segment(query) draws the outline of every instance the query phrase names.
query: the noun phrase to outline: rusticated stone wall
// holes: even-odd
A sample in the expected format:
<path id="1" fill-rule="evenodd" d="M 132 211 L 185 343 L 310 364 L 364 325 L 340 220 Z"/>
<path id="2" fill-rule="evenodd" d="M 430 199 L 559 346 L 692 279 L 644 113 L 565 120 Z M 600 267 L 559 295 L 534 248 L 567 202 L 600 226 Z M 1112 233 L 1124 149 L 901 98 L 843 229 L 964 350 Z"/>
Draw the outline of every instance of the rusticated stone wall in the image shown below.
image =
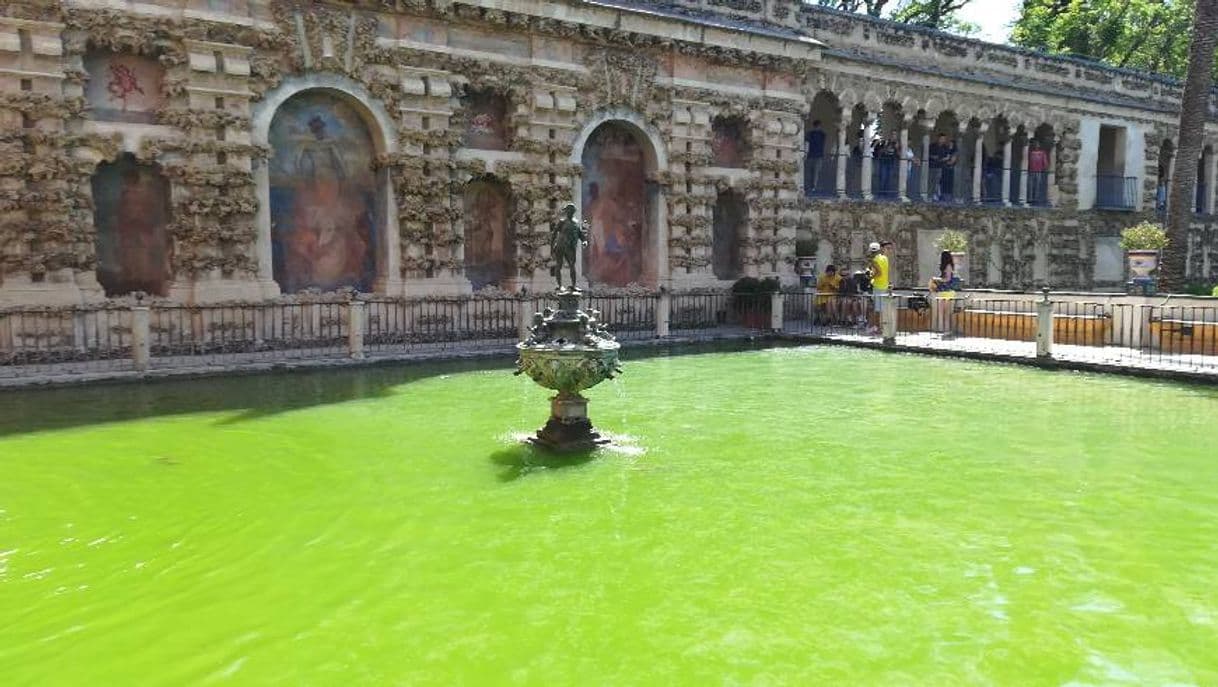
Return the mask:
<path id="1" fill-rule="evenodd" d="M 792 276 L 797 237 L 817 243 L 822 260 L 857 261 L 868 241 L 891 236 L 899 243 L 901 282 L 919 282 L 918 256 L 942 228 L 962 229 L 973 236 L 974 283 L 999 286 L 1107 287 L 1122 281 L 1110 264 L 1112 236 L 1144 214 L 1079 210 L 1080 124 L 1089 117 L 1121 122 L 1146 141 L 1140 206 L 1152 209 L 1159 145 L 1173 136 L 1174 90 L 1164 81 L 1089 69 L 967 42 L 957 44 L 890 25 L 800 9 L 793 2 L 686 4 L 682 14 L 656 2 L 586 3 L 575 0 L 398 0 L 324 3 L 244 2 L 101 3 L 94 0 L 18 0 L 0 9 L 0 305 L 102 301 L 91 180 L 101 164 L 128 155 L 169 179 L 167 299 L 196 302 L 277 296 L 271 168 L 282 164 L 269 143 L 269 126 L 280 106 L 295 94 L 318 89 L 344 101 L 363 118 L 373 145 L 377 207 L 367 209 L 376 254 L 372 290 L 391 295 L 468 292 L 475 287 L 465 273 L 468 239 L 486 235 L 510 237 L 502 278 L 491 289 L 550 288 L 549 226 L 563 204 L 581 201 L 583 146 L 598 125 L 613 121 L 630 130 L 645 151 L 646 184 L 657 245 L 649 246 L 651 287 L 725 286 L 712 269 L 714 208 L 721 193 L 734 192 L 748 204 L 736 231 L 738 274 Z M 803 137 L 813 98 L 828 92 L 842 115 L 887 113 L 907 132 L 948 112 L 974 138 L 992 131 L 1052 129 L 1055 208 L 950 207 L 803 198 Z M 464 210 L 469 183 L 493 183 L 505 193 L 506 230 L 478 231 Z M 97 55 L 139 56 L 161 67 L 155 97 L 121 71 L 89 73 Z M 1190 263 L 1195 275 L 1214 279 L 1215 221 L 1199 218 Z M 92 108 L 87 93 L 129 93 L 144 105 Z M 322 130 L 301 130 L 302 149 L 319 150 Z M 739 155 L 721 155 L 725 130 Z M 691 15 L 694 10 L 720 15 L 713 24 Z M 491 127 L 495 137 L 470 136 L 474 127 Z M 933 70 L 946 50 L 954 67 Z"/>

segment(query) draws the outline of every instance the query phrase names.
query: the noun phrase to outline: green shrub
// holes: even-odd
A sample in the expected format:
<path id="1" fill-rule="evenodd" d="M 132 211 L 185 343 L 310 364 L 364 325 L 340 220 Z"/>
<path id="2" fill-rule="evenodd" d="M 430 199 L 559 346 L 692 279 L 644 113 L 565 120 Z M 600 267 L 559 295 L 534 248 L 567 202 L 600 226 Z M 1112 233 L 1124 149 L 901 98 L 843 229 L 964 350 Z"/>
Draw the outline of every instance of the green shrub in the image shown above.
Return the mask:
<path id="1" fill-rule="evenodd" d="M 961 253 L 966 252 L 968 244 L 968 238 L 966 234 L 960 231 L 954 230 L 945 230 L 943 234 L 936 240 L 935 244 L 938 249 L 942 251 L 947 251 L 955 253 Z"/>
<path id="2" fill-rule="evenodd" d="M 1146 221 L 1125 229 L 1121 231 L 1120 247 L 1124 250 L 1155 250 L 1160 251 L 1167 247 L 1169 243 L 1165 230 L 1157 223 Z"/>

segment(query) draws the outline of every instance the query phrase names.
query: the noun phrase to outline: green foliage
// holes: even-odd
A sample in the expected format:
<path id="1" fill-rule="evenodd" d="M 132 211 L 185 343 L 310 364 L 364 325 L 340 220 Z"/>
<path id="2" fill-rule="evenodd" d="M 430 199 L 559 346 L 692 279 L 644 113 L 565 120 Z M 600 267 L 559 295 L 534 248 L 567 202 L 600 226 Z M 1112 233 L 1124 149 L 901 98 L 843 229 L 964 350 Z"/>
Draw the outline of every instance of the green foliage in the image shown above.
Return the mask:
<path id="1" fill-rule="evenodd" d="M 1014 44 L 1029 48 L 1093 59 L 1115 66 L 1163 73 L 1182 78 L 1186 73 L 1193 12 L 1193 0 L 1023 0 L 1022 11 L 1013 29 L 1011 40 Z"/>
<path id="2" fill-rule="evenodd" d="M 753 277 L 744 277 L 737 280 L 733 285 L 731 289 L 732 293 L 738 295 L 767 295 L 779 292 L 780 283 L 777 277 L 772 277 L 761 279 Z"/>
<path id="3" fill-rule="evenodd" d="M 1159 224 L 1152 222 L 1143 222 L 1136 225 L 1122 230 L 1121 234 L 1120 247 L 1124 250 L 1162 250 L 1170 244 L 1165 231 Z"/>
<path id="4" fill-rule="evenodd" d="M 977 26 L 961 20 L 955 16 L 957 12 L 970 2 L 970 0 L 909 0 L 893 12 L 891 19 L 901 22 L 964 35 L 974 34 L 979 30 Z"/>
<path id="5" fill-rule="evenodd" d="M 895 21 L 966 35 L 978 32 L 977 26 L 960 20 L 955 16 L 957 12 L 973 0 L 817 0 L 817 4 L 848 12 L 862 12 L 873 17 L 882 17 L 886 8 L 891 5 L 895 5 L 887 17 Z"/>
<path id="6" fill-rule="evenodd" d="M 967 251 L 968 241 L 967 235 L 962 232 L 955 230 L 947 230 L 934 242 L 937 248 L 942 251 L 947 251 L 955 253 L 961 253 Z"/>

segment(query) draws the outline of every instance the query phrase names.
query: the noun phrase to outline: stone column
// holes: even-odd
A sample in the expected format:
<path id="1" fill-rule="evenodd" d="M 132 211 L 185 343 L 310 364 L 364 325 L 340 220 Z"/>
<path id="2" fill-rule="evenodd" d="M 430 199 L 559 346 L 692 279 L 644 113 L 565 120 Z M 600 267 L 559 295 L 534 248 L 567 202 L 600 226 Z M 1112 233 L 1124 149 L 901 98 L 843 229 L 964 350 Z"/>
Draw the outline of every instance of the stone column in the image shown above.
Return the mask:
<path id="1" fill-rule="evenodd" d="M 849 157 L 847 146 L 847 139 L 846 124 L 843 118 L 839 123 L 838 130 L 836 180 L 836 193 L 839 198 L 846 198 L 846 191 L 847 162 Z"/>
<path id="2" fill-rule="evenodd" d="M 923 201 L 927 200 L 930 194 L 929 183 L 930 174 L 929 167 L 929 151 L 931 136 L 929 132 L 923 134 L 922 140 L 921 161 L 922 169 L 919 178 L 919 182 L 921 194 Z"/>
<path id="3" fill-rule="evenodd" d="M 1203 200 L 1203 210 L 1206 214 L 1210 215 L 1214 214 L 1216 209 L 1215 192 L 1215 187 L 1218 183 L 1218 155 L 1210 151 L 1205 167 L 1207 175 L 1206 182 L 1206 194 Z"/>
<path id="4" fill-rule="evenodd" d="M 978 130 L 976 139 L 974 144 L 973 163 L 972 194 L 972 203 L 979 204 L 982 199 L 983 166 L 984 160 L 984 140 L 987 128 L 984 124 Z"/>
<path id="5" fill-rule="evenodd" d="M 909 141 L 909 120 L 902 119 L 901 128 L 899 135 L 898 180 L 898 199 L 902 202 L 908 202 L 908 174 L 911 164 L 905 153 L 908 147 Z"/>
<path id="6" fill-rule="evenodd" d="M 1046 196 L 1047 204 L 1051 207 L 1057 206 L 1057 194 L 1055 164 L 1055 146 L 1051 144 L 1046 147 L 1047 162 L 1046 177 Z"/>
<path id="7" fill-rule="evenodd" d="M 1012 159 L 1012 139 L 1008 138 L 1003 146 L 1003 165 L 1002 178 L 1001 197 L 1002 205 L 1007 206 L 1011 205 L 1009 195 L 1011 175 Z"/>
<path id="8" fill-rule="evenodd" d="M 860 181 L 861 195 L 864 200 L 873 200 L 872 180 L 873 154 L 871 143 L 875 129 L 875 124 L 872 113 L 864 112 L 864 125 L 862 144 L 861 176 Z"/>
<path id="9" fill-rule="evenodd" d="M 1025 141 L 1022 152 L 1022 157 L 1021 174 L 1018 192 L 1017 204 L 1021 206 L 1027 206 L 1029 175 L 1029 153 L 1032 139 L 1025 137 Z"/>

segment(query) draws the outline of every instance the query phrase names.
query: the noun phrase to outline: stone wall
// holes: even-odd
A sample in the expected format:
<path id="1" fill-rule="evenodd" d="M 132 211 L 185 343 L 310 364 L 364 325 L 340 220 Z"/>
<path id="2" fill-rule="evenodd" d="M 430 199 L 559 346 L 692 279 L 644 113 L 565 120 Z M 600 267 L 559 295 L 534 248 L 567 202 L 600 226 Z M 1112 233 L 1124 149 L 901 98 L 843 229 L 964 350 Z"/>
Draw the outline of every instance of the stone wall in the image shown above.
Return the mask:
<path id="1" fill-rule="evenodd" d="M 171 300 L 189 302 L 266 298 L 279 294 L 269 167 L 277 164 L 269 138 L 270 123 L 285 101 L 302 92 L 325 91 L 359 111 L 375 148 L 374 170 L 385 200 L 375 214 L 375 291 L 389 295 L 467 292 L 465 188 L 470 181 L 493 181 L 508 190 L 511 267 L 496 289 L 550 288 L 549 231 L 562 204 L 580 201 L 583 145 L 601 123 L 629 126 L 648 151 L 647 180 L 654 207 L 656 287 L 724 286 L 711 267 L 713 212 L 720 193 L 737 191 L 749 205 L 739 236 L 740 274 L 791 278 L 796 236 L 820 242 L 822 259 L 857 260 L 868 241 L 892 235 L 899 242 L 901 281 L 915 281 L 918 246 L 944 226 L 971 231 L 987 285 L 1022 286 L 1046 280 L 1058 288 L 1114 285 L 1095 246 L 1140 216 L 1078 211 L 1079 122 L 1098 113 L 1145 130 L 1147 171 L 1156 165 L 1158 145 L 1173 132 L 1170 83 L 1126 75 L 1072 91 L 1064 86 L 1093 77 L 1040 69 L 1041 57 L 994 58 L 1005 50 L 966 41 L 967 51 L 905 28 L 796 9 L 795 2 L 733 3 L 723 6 L 762 27 L 708 21 L 649 6 L 552 0 L 321 3 L 188 1 L 169 3 L 27 0 L 6 4 L 0 17 L 0 266 L 0 305 L 63 304 L 102 301 L 90 180 L 100 164 L 127 154 L 164 174 L 170 182 Z M 803 132 L 812 100 L 827 91 L 843 113 L 894 111 L 904 130 L 950 111 L 968 135 L 1050 125 L 1054 133 L 1055 210 L 806 200 L 803 193 Z M 162 68 L 154 106 L 113 116 L 90 104 L 88 58 L 98 53 L 147 57 Z M 502 145 L 470 145 L 469 130 L 484 113 L 469 104 L 486 96 L 502 103 Z M 716 121 L 730 121 L 747 154 L 725 167 L 714 155 Z M 1213 277 L 1214 222 L 1199 222 L 1190 267 Z M 111 94 L 129 87 L 116 75 Z"/>

